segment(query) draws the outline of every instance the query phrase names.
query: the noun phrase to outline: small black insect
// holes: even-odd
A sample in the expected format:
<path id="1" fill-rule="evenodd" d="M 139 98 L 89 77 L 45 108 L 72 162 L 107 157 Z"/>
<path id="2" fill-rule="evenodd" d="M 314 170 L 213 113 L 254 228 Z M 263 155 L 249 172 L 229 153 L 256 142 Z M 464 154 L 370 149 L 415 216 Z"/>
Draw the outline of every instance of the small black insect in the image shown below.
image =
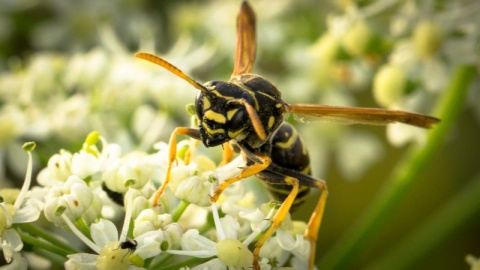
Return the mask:
<path id="1" fill-rule="evenodd" d="M 133 239 L 128 239 L 127 237 L 126 241 L 120 243 L 119 248 L 122 249 L 128 249 L 130 252 L 134 252 L 136 249 L 138 245 L 137 241 Z"/>

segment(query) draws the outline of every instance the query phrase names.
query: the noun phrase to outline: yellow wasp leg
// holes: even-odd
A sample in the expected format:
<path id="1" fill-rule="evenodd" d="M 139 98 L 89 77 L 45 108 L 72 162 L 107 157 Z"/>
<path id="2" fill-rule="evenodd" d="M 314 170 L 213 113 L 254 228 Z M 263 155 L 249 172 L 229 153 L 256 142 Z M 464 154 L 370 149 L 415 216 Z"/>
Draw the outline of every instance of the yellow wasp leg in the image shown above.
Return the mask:
<path id="1" fill-rule="evenodd" d="M 194 151 L 190 148 L 186 151 L 184 161 L 186 165 L 190 164 L 192 153 Z M 195 149 L 199 146 L 200 142 L 199 140 L 193 139 L 194 140 L 193 145 L 193 146 Z"/>
<path id="2" fill-rule="evenodd" d="M 247 167 L 239 174 L 234 177 L 231 178 L 226 180 L 217 187 L 214 193 L 211 197 L 210 200 L 212 203 L 217 201 L 222 192 L 230 185 L 238 181 L 251 176 L 255 175 L 264 170 L 271 164 L 271 160 L 270 157 L 264 155 L 256 154 L 256 157 L 259 161 L 259 163 L 256 163 Z"/>
<path id="3" fill-rule="evenodd" d="M 231 144 L 227 142 L 222 145 L 223 146 L 223 150 L 222 161 L 219 163 L 218 168 L 227 164 L 232 160 L 233 160 L 234 153 L 233 148 Z"/>
<path id="4" fill-rule="evenodd" d="M 285 176 L 284 181 L 289 184 L 292 185 L 292 189 L 290 193 L 281 205 L 277 212 L 271 219 L 272 223 L 270 227 L 266 231 L 256 244 L 253 253 L 254 257 L 253 266 L 255 270 L 260 269 L 258 262 L 260 250 L 266 241 L 275 231 L 281 224 L 285 218 L 288 214 L 291 207 L 298 193 L 299 187 L 299 182 L 296 178 Z"/>
<path id="5" fill-rule="evenodd" d="M 165 190 L 170 180 L 170 175 L 173 163 L 175 162 L 177 142 L 176 137 L 178 135 L 186 135 L 196 139 L 199 138 L 199 130 L 186 127 L 177 127 L 172 134 L 169 141 L 169 159 L 165 176 L 164 180 L 162 184 L 155 194 L 153 201 L 153 205 L 156 206 L 158 205 L 158 201 Z"/>
<path id="6" fill-rule="evenodd" d="M 313 269 L 315 260 L 315 249 L 319 231 L 321 223 L 328 194 L 327 186 L 325 182 L 320 180 L 315 183 L 318 183 L 318 187 L 321 191 L 321 195 L 319 199 L 316 207 L 310 218 L 307 229 L 304 235 L 304 237 L 308 239 L 310 243 L 309 269 Z"/>

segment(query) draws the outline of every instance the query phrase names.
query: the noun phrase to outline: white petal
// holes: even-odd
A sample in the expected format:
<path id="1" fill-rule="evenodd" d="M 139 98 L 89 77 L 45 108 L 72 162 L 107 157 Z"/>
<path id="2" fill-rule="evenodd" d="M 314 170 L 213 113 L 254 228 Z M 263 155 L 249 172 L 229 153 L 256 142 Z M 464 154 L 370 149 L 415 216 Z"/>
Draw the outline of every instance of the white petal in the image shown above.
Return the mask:
<path id="1" fill-rule="evenodd" d="M 43 203 L 37 200 L 28 200 L 27 203 L 16 212 L 13 218 L 14 219 L 14 223 L 27 223 L 35 221 L 39 218 L 41 212 L 43 207 Z"/>
<path id="2" fill-rule="evenodd" d="M 7 265 L 1 266 L 0 269 L 3 270 L 27 270 L 28 268 L 28 263 L 27 261 L 20 253 L 16 252 L 11 255 L 12 261 Z"/>
<path id="3" fill-rule="evenodd" d="M 419 128 L 401 124 L 392 124 L 387 127 L 387 136 L 390 142 L 395 146 L 400 147 L 411 141 L 417 141 L 421 143 L 425 140 L 425 131 Z"/>
<path id="4" fill-rule="evenodd" d="M 221 262 L 221 260 L 217 258 L 211 260 L 199 265 L 192 268 L 191 270 L 202 270 L 219 269 L 217 270 L 227 269 L 227 266 Z"/>
<path id="5" fill-rule="evenodd" d="M 181 238 L 180 243 L 183 250 L 211 250 L 215 251 L 216 249 L 216 243 L 202 235 L 200 235 L 198 230 L 194 229 L 189 229 Z"/>
<path id="6" fill-rule="evenodd" d="M 118 233 L 117 229 L 113 223 L 111 221 L 103 219 L 100 219 L 99 223 L 92 224 L 90 228 L 91 232 L 92 239 L 98 246 L 102 247 L 106 245 L 107 243 L 112 242 L 118 241 Z"/>
<path id="7" fill-rule="evenodd" d="M 19 234 L 13 229 L 7 229 L 4 233 L 2 237 L 2 246 L 4 246 L 3 243 L 8 243 L 8 247 L 9 246 L 15 251 L 20 251 L 23 247 L 23 243 Z"/>
<path id="8" fill-rule="evenodd" d="M 77 253 L 79 254 L 74 254 L 68 255 L 66 256 L 70 259 L 65 263 L 65 269 L 70 270 L 96 270 L 96 262 L 98 255 L 89 254 L 85 253 Z"/>
<path id="9" fill-rule="evenodd" d="M 279 228 L 278 230 L 277 228 L 276 234 L 278 241 L 279 245 L 283 248 L 290 251 L 291 250 L 295 248 L 296 242 L 294 238 L 291 234 L 284 230 Z"/>
<path id="10" fill-rule="evenodd" d="M 159 255 L 161 252 L 160 246 L 163 241 L 167 241 L 166 233 L 160 230 L 150 231 L 143 234 L 134 239 L 137 241 L 137 247 L 135 251 L 135 254 L 144 259 L 150 258 Z"/>
<path id="11" fill-rule="evenodd" d="M 237 239 L 237 233 L 240 228 L 240 225 L 237 220 L 235 220 L 232 216 L 228 215 L 224 216 L 226 217 L 220 219 L 221 224 L 225 234 L 225 238 L 236 239 Z"/>

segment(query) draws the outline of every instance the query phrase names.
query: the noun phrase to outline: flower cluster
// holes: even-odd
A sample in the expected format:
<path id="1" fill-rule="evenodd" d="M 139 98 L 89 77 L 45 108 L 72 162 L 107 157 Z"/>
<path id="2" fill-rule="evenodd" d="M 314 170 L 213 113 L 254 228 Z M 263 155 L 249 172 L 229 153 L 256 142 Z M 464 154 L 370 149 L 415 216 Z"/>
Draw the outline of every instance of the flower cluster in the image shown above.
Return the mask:
<path id="1" fill-rule="evenodd" d="M 206 269 L 249 268 L 253 261 L 251 246 L 270 225 L 270 219 L 277 210 L 276 204 L 266 204 L 259 201 L 242 181 L 231 185 L 221 196 L 218 203 L 211 204 L 209 198 L 219 183 L 238 174 L 245 165 L 242 158 L 237 158 L 219 168 L 211 159 L 197 153 L 195 144 L 192 140 L 179 141 L 176 162 L 171 173 L 171 183 L 160 199 L 159 205 L 152 205 L 152 197 L 164 178 L 168 160 L 168 146 L 164 143 L 156 143 L 152 153 L 140 152 L 122 153 L 119 145 L 109 143 L 97 132 L 91 132 L 78 152 L 61 151 L 50 158 L 47 166 L 38 175 L 38 181 L 41 187 L 30 189 L 32 161 L 30 159 L 25 183 L 21 191 L 2 190 L 1 240 L 6 262 L 14 261 L 26 270 L 26 260 L 21 253 L 24 242 L 35 245 L 37 250 L 43 249 L 56 253 L 55 245 L 66 249 L 56 255 L 66 256 L 65 268 L 71 269 L 154 269 L 160 265 L 175 265 L 190 269 Z M 260 254 L 261 269 L 270 269 L 283 266 L 306 267 L 309 255 L 309 242 L 303 238 L 306 223 L 287 220 L 266 243 Z M 36 223 L 41 213 L 48 222 L 68 235 L 69 245 L 50 235 L 56 231 L 45 231 Z M 34 237 L 43 240 L 31 242 Z M 174 255 L 183 255 L 176 259 Z"/>

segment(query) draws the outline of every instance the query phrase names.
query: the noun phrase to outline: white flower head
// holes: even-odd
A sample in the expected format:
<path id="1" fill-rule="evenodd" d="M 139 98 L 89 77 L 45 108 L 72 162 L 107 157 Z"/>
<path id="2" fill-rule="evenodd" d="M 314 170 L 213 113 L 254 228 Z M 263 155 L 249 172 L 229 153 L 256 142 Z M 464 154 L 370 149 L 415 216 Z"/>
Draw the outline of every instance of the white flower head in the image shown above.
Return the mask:
<path id="1" fill-rule="evenodd" d="M 94 254 L 82 253 L 73 254 L 66 256 L 70 259 L 65 264 L 66 269 L 129 269 L 130 262 L 128 254 L 130 250 L 121 248 L 121 241 L 120 243 L 117 229 L 111 221 L 103 219 L 100 219 L 100 221 L 91 225 L 90 230 L 93 242 L 87 239 L 83 239 L 98 255 Z M 78 236 L 84 238 L 83 234 Z"/>
<path id="2" fill-rule="evenodd" d="M 173 223 L 172 218 L 170 214 L 160 214 L 156 213 L 153 209 L 145 209 L 137 216 L 134 222 L 134 227 L 133 236 L 139 236 L 147 232 L 162 229 L 167 225 Z"/>
<path id="3" fill-rule="evenodd" d="M 23 249 L 23 243 L 18 233 L 12 226 L 15 224 L 28 223 L 36 221 L 39 217 L 43 207 L 43 203 L 37 199 L 29 198 L 29 191 L 31 182 L 33 162 L 31 152 L 35 147 L 35 143 L 26 143 L 23 147 L 28 155 L 28 162 L 24 183 L 20 191 L 8 189 L 4 189 L 0 191 L 2 201 L 0 203 L 0 246 L 2 250 L 6 261 L 10 263 L 14 257 L 19 260 L 15 263 L 20 263 L 22 258 L 15 255 Z"/>
<path id="4" fill-rule="evenodd" d="M 58 226 L 62 226 L 66 225 L 61 215 L 63 212 L 69 219 L 74 221 L 83 215 L 92 205 L 95 195 L 97 197 L 83 180 L 76 176 L 72 175 L 67 180 L 64 185 L 52 187 L 47 195 L 46 200 L 45 211 L 44 209 L 45 216 L 49 221 L 54 223 Z"/>
<path id="5" fill-rule="evenodd" d="M 133 153 L 131 154 L 114 160 L 110 160 L 105 166 L 103 173 L 103 178 L 108 188 L 116 192 L 125 193 L 129 187 L 136 188 L 141 188 L 146 185 L 153 175 L 153 168 L 147 155 L 140 153 Z"/>
<path id="6" fill-rule="evenodd" d="M 54 154 L 48 161 L 47 167 L 42 170 L 39 174 L 37 180 L 41 185 L 46 186 L 52 186 L 59 185 L 65 182 L 69 176 L 73 174 L 71 169 L 73 154 L 63 149 L 57 154 Z"/>
<path id="7" fill-rule="evenodd" d="M 84 179 L 98 172 L 100 168 L 100 163 L 97 156 L 84 150 L 79 151 L 81 152 L 75 153 L 74 152 L 71 163 L 71 168 L 72 174 L 76 175 L 81 178 Z"/>

